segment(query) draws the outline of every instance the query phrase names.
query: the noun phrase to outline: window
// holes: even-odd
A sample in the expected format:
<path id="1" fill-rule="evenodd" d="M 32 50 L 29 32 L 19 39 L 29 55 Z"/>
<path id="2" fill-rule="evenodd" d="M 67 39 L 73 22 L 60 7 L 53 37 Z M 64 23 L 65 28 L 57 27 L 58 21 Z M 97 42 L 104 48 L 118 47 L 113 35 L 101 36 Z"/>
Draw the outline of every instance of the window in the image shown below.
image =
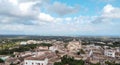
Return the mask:
<path id="1" fill-rule="evenodd" d="M 40 63 L 35 63 L 38 65 L 40 65 Z"/>
<path id="2" fill-rule="evenodd" d="M 31 64 L 34 65 L 34 63 Z"/>
<path id="3" fill-rule="evenodd" d="M 40 63 L 37 64 L 40 65 Z"/>

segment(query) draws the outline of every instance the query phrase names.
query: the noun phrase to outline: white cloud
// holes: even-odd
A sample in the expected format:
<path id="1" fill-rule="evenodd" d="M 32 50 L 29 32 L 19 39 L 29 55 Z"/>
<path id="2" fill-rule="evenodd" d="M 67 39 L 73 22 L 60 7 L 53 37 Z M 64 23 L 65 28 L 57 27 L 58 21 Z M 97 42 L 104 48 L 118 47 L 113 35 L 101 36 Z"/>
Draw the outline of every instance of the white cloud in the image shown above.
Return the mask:
<path id="1" fill-rule="evenodd" d="M 114 7 L 112 5 L 108 4 L 103 8 L 103 12 L 106 13 L 110 13 L 113 9 L 114 11 Z"/>
<path id="2" fill-rule="evenodd" d="M 49 12 L 56 13 L 58 15 L 62 16 L 70 14 L 74 14 L 78 13 L 80 8 L 78 7 L 80 6 L 69 6 L 63 3 L 58 2 L 54 2 L 56 3 L 53 3 L 53 5 L 48 5 L 46 8 L 47 11 Z"/>
<path id="3" fill-rule="evenodd" d="M 44 13 L 40 13 L 38 16 L 39 20 L 44 21 L 50 22 L 54 22 L 54 18 L 53 17 L 49 15 Z"/>
<path id="4" fill-rule="evenodd" d="M 110 18 L 114 18 L 112 19 L 116 18 L 120 18 L 120 8 L 116 7 L 111 6 L 113 5 L 107 4 L 104 8 L 103 10 L 102 17 Z"/>
<path id="5" fill-rule="evenodd" d="M 0 19 L 1 17 L 0 23 L 9 24 L 15 24 L 13 23 L 18 24 L 16 23 L 21 24 L 27 24 L 31 23 L 29 24 L 35 23 L 33 21 L 37 22 L 36 21 L 39 23 L 40 22 L 46 21 L 44 22 L 49 21 L 51 21 L 52 22 L 54 18 L 48 14 L 43 13 L 41 12 L 42 4 L 45 4 L 43 3 L 47 2 L 47 0 L 1 0 L 0 3 Z"/>
<path id="6" fill-rule="evenodd" d="M 72 21 L 72 18 L 70 17 L 65 18 L 66 21 Z"/>
<path id="7" fill-rule="evenodd" d="M 18 1 L 16 0 L 7 0 L 14 5 L 18 5 Z"/>
<path id="8" fill-rule="evenodd" d="M 116 7 L 113 7 L 113 6 L 109 4 L 104 7 L 100 16 L 82 16 L 70 17 L 66 17 L 66 16 L 62 18 L 63 17 L 55 17 L 49 14 L 48 13 L 50 12 L 45 13 L 46 11 L 45 12 L 41 10 L 43 7 L 43 3 L 43 2 L 47 2 L 44 0 L 1 0 L 0 5 L 0 30 L 7 31 L 20 32 L 31 33 L 36 34 L 34 33 L 40 34 L 44 34 L 42 33 L 48 34 L 49 31 L 49 34 L 53 34 L 56 33 L 61 34 L 65 34 L 82 33 L 86 33 L 84 32 L 91 33 L 95 33 L 96 31 L 100 31 L 104 30 L 102 29 L 104 26 L 105 30 L 109 29 L 107 28 L 103 25 L 108 25 L 109 28 L 112 25 L 106 24 L 95 24 L 91 23 L 91 21 L 100 22 L 109 22 L 111 18 L 120 18 L 120 8 Z M 79 7 L 75 6 L 69 6 L 65 4 L 56 2 L 53 5 L 47 6 L 47 8 L 49 11 L 55 14 L 55 13 L 59 15 L 64 15 L 75 14 L 79 12 Z M 46 8 L 46 6 L 44 6 L 44 8 Z"/>
<path id="9" fill-rule="evenodd" d="M 104 2 L 107 3 L 111 3 L 117 0 L 90 0 L 98 3 Z"/>
<path id="10" fill-rule="evenodd" d="M 116 0 L 101 0 L 99 1 L 106 2 L 112 2 Z"/>
<path id="11" fill-rule="evenodd" d="M 27 13 L 32 10 L 33 5 L 37 3 L 35 2 L 27 2 L 25 3 L 21 3 L 19 4 L 19 8 L 22 14 L 23 13 Z M 30 12 L 31 13 L 34 11 Z"/>
<path id="12" fill-rule="evenodd" d="M 0 23 L 5 24 L 17 24 L 32 25 L 37 24 L 37 25 L 39 24 L 40 25 L 47 22 L 59 22 L 63 21 L 63 19 L 58 17 L 59 18 L 54 17 L 49 14 L 42 12 L 41 11 L 42 7 L 43 8 L 44 3 L 48 3 L 48 0 L 1 0 L 0 5 Z M 67 5 L 64 6 L 67 8 Z"/>
<path id="13" fill-rule="evenodd" d="M 20 32 L 25 31 L 24 27 L 25 29 L 26 27 L 27 31 L 32 31 L 33 30 L 30 26 L 22 25 L 15 25 L 11 24 L 1 25 L 0 23 L 0 30 L 15 31 L 19 31 Z"/>
<path id="14" fill-rule="evenodd" d="M 8 1 L 10 0 L 2 0 L 2 2 L 0 2 L 0 8 L 1 6 L 0 10 L 0 14 L 5 16 L 9 16 L 12 17 L 10 16 L 21 17 L 27 17 L 31 16 L 35 14 L 34 11 L 36 10 L 32 9 L 34 7 L 31 7 L 35 5 L 34 2 L 30 2 L 22 3 L 17 1 L 19 0 L 15 0 L 15 2 L 12 0 Z"/>
<path id="15" fill-rule="evenodd" d="M 112 24 L 112 21 L 115 20 L 120 19 L 120 8 L 112 6 L 111 4 L 106 4 L 108 5 L 105 5 L 101 12 L 101 15 L 96 17 L 95 20 L 91 21 L 94 23 L 106 23 L 104 24 L 108 23 L 106 24 Z"/>

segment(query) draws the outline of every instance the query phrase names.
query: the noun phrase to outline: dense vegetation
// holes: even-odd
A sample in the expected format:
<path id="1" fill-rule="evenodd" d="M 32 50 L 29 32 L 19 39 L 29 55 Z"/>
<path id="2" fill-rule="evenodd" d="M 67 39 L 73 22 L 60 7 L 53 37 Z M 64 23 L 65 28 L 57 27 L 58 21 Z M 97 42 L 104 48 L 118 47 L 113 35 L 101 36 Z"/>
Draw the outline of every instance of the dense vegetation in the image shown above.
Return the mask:
<path id="1" fill-rule="evenodd" d="M 66 55 L 62 57 L 61 58 L 61 62 L 55 62 L 54 65 L 84 65 L 84 61 L 82 60 L 76 60 L 72 57 L 70 57 Z"/>
<path id="2" fill-rule="evenodd" d="M 62 57 L 61 58 L 61 62 L 55 62 L 54 65 L 86 65 L 85 62 L 86 61 L 80 60 L 76 60 L 72 57 L 65 55 Z M 105 64 L 108 65 L 120 65 L 120 64 L 113 62 L 106 61 Z M 95 64 L 91 63 L 87 63 L 90 65 L 103 65 L 99 63 L 97 63 Z"/>
<path id="3" fill-rule="evenodd" d="M 113 62 L 106 61 L 105 64 L 110 65 L 120 65 L 120 64 Z"/>
<path id="4" fill-rule="evenodd" d="M 24 45 L 20 45 L 16 47 L 9 49 L 8 48 L 0 50 L 0 55 L 4 55 L 13 54 L 15 52 L 22 52 L 32 50 L 38 46 L 49 46 L 47 47 L 53 46 L 51 44 L 43 43 L 39 44 L 32 44 Z"/>
<path id="5" fill-rule="evenodd" d="M 0 44 L 0 50 L 9 49 L 9 48 L 13 48 L 19 45 L 19 43 L 18 45 L 16 41 L 16 43 L 14 42 L 6 42 L 5 40 L 5 43 Z"/>
<path id="6" fill-rule="evenodd" d="M 102 65 L 99 63 L 95 63 L 97 64 L 90 63 L 90 65 Z"/>

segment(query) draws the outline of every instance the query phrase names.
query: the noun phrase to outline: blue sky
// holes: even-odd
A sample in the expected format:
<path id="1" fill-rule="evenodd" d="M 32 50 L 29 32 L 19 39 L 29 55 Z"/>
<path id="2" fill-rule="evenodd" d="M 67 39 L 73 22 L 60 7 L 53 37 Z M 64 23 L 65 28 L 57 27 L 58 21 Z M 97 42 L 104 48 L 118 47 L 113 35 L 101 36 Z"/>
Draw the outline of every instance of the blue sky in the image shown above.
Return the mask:
<path id="1" fill-rule="evenodd" d="M 120 0 L 80 0 L 0 0 L 0 34 L 5 34 L 30 35 L 48 35 L 71 36 L 90 35 L 95 36 L 120 36 L 120 27 L 119 29 L 120 23 Z"/>

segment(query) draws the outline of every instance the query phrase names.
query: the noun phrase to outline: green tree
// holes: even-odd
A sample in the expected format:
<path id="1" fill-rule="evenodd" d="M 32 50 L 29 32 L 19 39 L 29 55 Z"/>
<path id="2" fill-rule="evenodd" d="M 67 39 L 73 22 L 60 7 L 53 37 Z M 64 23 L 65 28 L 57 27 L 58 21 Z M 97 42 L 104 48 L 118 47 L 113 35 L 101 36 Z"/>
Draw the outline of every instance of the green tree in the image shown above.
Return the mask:
<path id="1" fill-rule="evenodd" d="M 55 62 L 54 65 L 65 65 L 61 62 Z"/>
<path id="2" fill-rule="evenodd" d="M 75 60 L 74 57 L 69 57 L 71 56 L 63 55 L 65 56 L 61 57 L 61 62 L 55 62 L 54 65 L 84 65 L 84 61 L 82 60 Z"/>

